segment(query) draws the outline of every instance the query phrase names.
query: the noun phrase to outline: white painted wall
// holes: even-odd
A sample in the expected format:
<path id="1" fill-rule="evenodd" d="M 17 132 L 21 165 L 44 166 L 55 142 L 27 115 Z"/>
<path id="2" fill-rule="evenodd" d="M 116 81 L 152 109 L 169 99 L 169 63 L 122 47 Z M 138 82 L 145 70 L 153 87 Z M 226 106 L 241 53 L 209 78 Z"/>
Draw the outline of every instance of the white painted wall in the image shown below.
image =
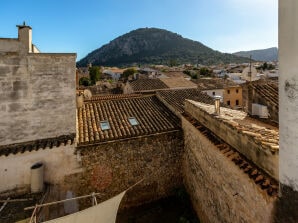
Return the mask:
<path id="1" fill-rule="evenodd" d="M 0 156 L 0 192 L 13 189 L 17 187 L 30 186 L 30 175 L 31 177 L 30 169 L 32 165 L 38 162 L 42 162 L 44 165 L 44 177 L 45 181 L 54 184 L 61 182 L 64 178 L 64 176 L 81 171 L 79 163 L 75 154 L 74 156 L 75 146 L 74 144 L 72 145 L 62 145 L 59 147 L 55 147 L 51 149 L 47 148 L 29 152 L 15 154 L 11 154 L 8 156 Z"/>
<path id="2" fill-rule="evenodd" d="M 281 183 L 291 187 L 298 192 L 298 62 L 298 12 L 298 0 L 279 0 L 279 69 L 280 73 L 279 78 L 279 104 L 280 145 L 280 179 Z"/>
<path id="3" fill-rule="evenodd" d="M 215 96 L 221 96 L 221 102 L 223 102 L 223 96 L 224 90 L 222 89 L 215 89 L 211 90 L 207 90 L 201 91 L 207 93 L 209 96 L 214 97 L 213 92 L 215 92 Z"/>

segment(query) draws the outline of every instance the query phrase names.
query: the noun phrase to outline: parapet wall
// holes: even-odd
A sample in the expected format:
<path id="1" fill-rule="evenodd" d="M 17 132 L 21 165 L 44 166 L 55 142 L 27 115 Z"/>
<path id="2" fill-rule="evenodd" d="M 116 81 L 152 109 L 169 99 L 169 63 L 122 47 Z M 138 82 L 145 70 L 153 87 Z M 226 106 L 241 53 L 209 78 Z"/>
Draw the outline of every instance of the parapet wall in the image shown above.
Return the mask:
<path id="1" fill-rule="evenodd" d="M 245 113 L 225 108 L 221 108 L 221 112 L 220 116 L 213 115 L 214 110 L 213 106 L 197 102 L 186 100 L 185 105 L 185 111 L 211 131 L 225 142 L 230 145 L 264 171 L 272 177 L 277 180 L 279 179 L 278 164 L 279 154 L 278 139 L 278 131 L 273 130 L 249 123 L 249 121 L 245 121 Z"/>
<path id="2" fill-rule="evenodd" d="M 256 183 L 260 179 L 263 181 L 262 177 L 253 176 L 254 172 L 246 173 L 245 170 L 236 165 L 234 159 L 238 154 L 230 150 L 228 152 L 224 150 L 220 151 L 220 149 L 191 123 L 186 119 L 182 117 L 182 126 L 184 133 L 185 153 L 183 159 L 183 174 L 184 184 L 191 198 L 195 210 L 202 222 L 218 223 L 227 222 L 233 223 L 236 222 L 257 223 L 255 222 L 269 223 L 273 222 L 274 214 L 274 205 L 276 198 L 276 192 L 274 196 L 268 194 L 263 188 L 268 187 L 266 181 L 260 186 Z"/>

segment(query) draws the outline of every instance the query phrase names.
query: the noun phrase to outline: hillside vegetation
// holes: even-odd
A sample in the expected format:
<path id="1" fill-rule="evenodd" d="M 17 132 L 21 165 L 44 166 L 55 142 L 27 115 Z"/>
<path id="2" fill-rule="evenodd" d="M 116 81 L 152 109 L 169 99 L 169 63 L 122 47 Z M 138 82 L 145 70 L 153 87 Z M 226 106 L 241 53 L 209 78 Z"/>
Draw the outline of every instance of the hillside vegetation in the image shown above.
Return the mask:
<path id="1" fill-rule="evenodd" d="M 109 66 L 125 66 L 151 64 L 161 64 L 174 65 L 191 63 L 194 64 L 198 63 L 206 65 L 225 63 L 229 63 L 248 62 L 248 59 L 229 54 L 218 52 L 220 51 L 215 51 L 199 42 L 184 38 L 180 35 L 166 30 L 154 28 L 141 28 L 123 35 L 113 40 L 109 43 L 90 53 L 84 58 L 78 62 L 78 66 L 86 66 L 89 62 L 94 65 Z"/>

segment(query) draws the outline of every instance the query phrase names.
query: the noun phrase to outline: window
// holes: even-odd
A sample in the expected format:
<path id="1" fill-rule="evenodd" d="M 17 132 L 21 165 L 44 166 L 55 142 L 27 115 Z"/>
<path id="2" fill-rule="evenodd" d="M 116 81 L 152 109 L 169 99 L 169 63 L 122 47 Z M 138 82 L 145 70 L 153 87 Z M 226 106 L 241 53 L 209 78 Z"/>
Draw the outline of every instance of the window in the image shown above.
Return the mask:
<path id="1" fill-rule="evenodd" d="M 236 104 L 238 107 L 239 103 L 239 100 L 236 100 Z"/>
<path id="2" fill-rule="evenodd" d="M 236 89 L 236 93 L 240 92 L 238 91 L 240 90 Z"/>
<path id="3" fill-rule="evenodd" d="M 132 126 L 135 126 L 139 124 L 135 117 L 129 117 L 128 120 Z"/>
<path id="4" fill-rule="evenodd" d="M 105 121 L 101 121 L 100 124 L 101 129 L 104 131 L 105 130 L 109 130 L 110 128 L 109 122 L 106 120 Z"/>
<path id="5" fill-rule="evenodd" d="M 214 95 L 212 96 L 215 96 L 215 92 L 211 93 Z"/>
<path id="6" fill-rule="evenodd" d="M 227 93 L 230 94 L 230 90 L 227 90 Z"/>
<path id="7" fill-rule="evenodd" d="M 229 107 L 230 105 L 230 101 L 228 99 L 227 104 Z"/>

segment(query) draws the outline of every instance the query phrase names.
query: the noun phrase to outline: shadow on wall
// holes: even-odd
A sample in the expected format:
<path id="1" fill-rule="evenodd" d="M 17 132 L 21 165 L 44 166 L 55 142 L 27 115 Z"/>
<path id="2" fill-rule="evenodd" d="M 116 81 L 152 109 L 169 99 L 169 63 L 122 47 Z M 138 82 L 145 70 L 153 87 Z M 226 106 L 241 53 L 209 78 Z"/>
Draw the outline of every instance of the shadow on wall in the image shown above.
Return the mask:
<path id="1" fill-rule="evenodd" d="M 277 223 L 297 223 L 298 221 L 298 192 L 287 186 L 281 184 L 280 187 L 280 191 L 282 195 L 277 201 L 276 203 L 275 212 L 275 217 L 274 222 Z"/>

